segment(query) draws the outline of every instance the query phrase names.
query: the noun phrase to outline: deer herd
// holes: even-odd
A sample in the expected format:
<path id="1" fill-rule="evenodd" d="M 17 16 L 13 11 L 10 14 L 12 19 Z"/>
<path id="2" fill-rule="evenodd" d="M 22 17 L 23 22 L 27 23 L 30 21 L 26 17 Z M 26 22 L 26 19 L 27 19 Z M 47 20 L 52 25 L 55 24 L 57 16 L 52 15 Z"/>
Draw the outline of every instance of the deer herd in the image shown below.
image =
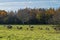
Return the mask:
<path id="1" fill-rule="evenodd" d="M 34 26 L 30 26 L 25 29 L 28 30 L 30 29 L 32 32 L 34 28 Z M 8 29 L 12 29 L 14 27 L 12 25 L 8 25 L 3 27 L 7 27 Z M 20 27 L 18 26 L 15 27 L 19 30 L 22 30 L 23 28 L 21 25 Z M 55 30 L 60 30 L 60 28 L 54 27 L 52 28 Z M 44 30 L 42 27 L 38 27 L 39 30 Z M 49 30 L 51 29 L 47 27 L 46 26 L 45 30 Z"/>

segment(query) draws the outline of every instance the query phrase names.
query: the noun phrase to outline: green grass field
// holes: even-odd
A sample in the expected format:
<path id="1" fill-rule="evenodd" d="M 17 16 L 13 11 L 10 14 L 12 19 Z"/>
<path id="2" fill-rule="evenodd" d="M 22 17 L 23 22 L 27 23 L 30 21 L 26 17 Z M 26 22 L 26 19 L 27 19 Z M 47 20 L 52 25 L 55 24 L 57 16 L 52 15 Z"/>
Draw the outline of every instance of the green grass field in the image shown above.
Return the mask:
<path id="1" fill-rule="evenodd" d="M 11 25 L 14 27 L 11 29 L 6 28 L 8 27 L 4 27 L 4 25 L 0 25 L 0 40 L 60 40 L 60 33 L 57 33 L 56 30 L 53 29 L 52 25 L 31 25 L 34 26 L 33 30 L 30 30 L 29 25 Z M 18 26 L 23 28 L 21 29 L 20 30 L 16 28 Z M 46 28 L 49 28 L 49 30 L 46 30 Z M 38 29 L 41 28 L 42 28 L 42 30 Z M 27 29 L 28 27 L 28 31 Z M 58 32 L 59 32 L 59 31 L 58 30 Z"/>

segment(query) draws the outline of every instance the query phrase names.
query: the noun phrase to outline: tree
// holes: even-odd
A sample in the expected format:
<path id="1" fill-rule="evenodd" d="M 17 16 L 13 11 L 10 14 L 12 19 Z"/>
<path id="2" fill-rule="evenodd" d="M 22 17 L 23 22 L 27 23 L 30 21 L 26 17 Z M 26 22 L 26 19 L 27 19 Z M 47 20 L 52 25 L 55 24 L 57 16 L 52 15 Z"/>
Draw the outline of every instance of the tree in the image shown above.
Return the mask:
<path id="1" fill-rule="evenodd" d="M 47 9 L 46 12 L 47 18 L 46 16 L 48 24 L 53 24 L 52 20 L 54 19 L 52 19 L 53 17 L 56 13 L 55 9 L 51 8 L 49 9 Z"/>
<path id="2" fill-rule="evenodd" d="M 56 11 L 54 15 L 53 14 L 52 22 L 55 24 L 59 24 L 60 26 L 60 8 L 57 10 Z"/>
<path id="3" fill-rule="evenodd" d="M 3 24 L 4 22 L 4 20 L 7 16 L 7 12 L 4 10 L 0 10 L 0 24 Z"/>
<path id="4" fill-rule="evenodd" d="M 30 11 L 27 7 L 26 9 L 18 10 L 17 17 L 17 18 L 21 20 L 23 24 L 27 22 L 29 20 L 30 14 L 29 15 Z"/>

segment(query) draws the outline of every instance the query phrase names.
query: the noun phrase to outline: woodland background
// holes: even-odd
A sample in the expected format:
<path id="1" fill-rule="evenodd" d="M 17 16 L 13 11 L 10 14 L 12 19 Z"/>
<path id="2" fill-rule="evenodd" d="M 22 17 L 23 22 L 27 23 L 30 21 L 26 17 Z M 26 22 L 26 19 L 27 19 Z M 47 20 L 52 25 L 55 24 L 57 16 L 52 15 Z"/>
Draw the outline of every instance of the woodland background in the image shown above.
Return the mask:
<path id="1" fill-rule="evenodd" d="M 47 9 L 41 8 L 37 9 L 33 8 L 35 9 L 28 8 L 24 8 L 26 9 L 19 9 L 16 11 L 10 11 L 0 10 L 0 24 L 60 24 L 60 8 L 56 9 L 52 8 Z"/>

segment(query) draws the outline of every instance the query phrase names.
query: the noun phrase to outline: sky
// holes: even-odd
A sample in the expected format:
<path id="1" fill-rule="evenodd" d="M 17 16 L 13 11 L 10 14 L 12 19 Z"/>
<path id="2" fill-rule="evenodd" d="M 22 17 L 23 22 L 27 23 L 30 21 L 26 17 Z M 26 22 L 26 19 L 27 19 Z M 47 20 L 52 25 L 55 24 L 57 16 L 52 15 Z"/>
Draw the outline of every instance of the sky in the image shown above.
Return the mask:
<path id="1" fill-rule="evenodd" d="M 60 0 L 0 0 L 0 10 L 5 10 L 9 11 L 10 10 L 14 10 L 23 9 L 27 7 L 30 8 L 55 8 L 55 9 L 60 7 Z"/>

